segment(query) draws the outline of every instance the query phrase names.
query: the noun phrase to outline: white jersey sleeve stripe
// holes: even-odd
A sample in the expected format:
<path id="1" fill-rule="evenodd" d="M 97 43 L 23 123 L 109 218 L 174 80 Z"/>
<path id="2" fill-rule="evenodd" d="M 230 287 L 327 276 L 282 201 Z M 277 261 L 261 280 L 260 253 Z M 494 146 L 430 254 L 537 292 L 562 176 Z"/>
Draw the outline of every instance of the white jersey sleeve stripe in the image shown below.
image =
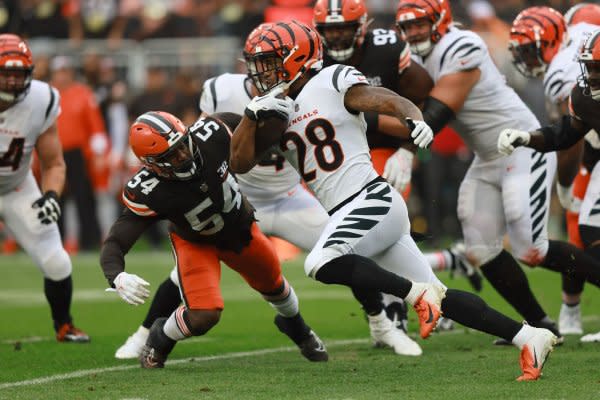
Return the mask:
<path id="1" fill-rule="evenodd" d="M 351 68 L 344 65 L 338 65 L 335 70 L 332 77 L 332 84 L 336 91 L 340 92 L 339 86 L 338 83 L 338 79 L 340 74 L 344 68 Z M 345 77 L 349 71 L 349 69 L 344 76 Z"/>
<path id="2" fill-rule="evenodd" d="M 49 84 L 48 86 L 50 93 L 50 98 L 49 103 L 45 111 L 45 119 L 47 119 L 50 113 L 54 106 L 55 100 L 55 96 L 54 91 L 53 91 L 51 86 Z"/>
<path id="3" fill-rule="evenodd" d="M 464 37 L 459 37 L 456 41 L 447 47 L 441 57 L 440 60 L 439 68 L 441 69 L 444 64 L 445 59 L 448 52 L 455 46 L 459 43 L 464 40 L 466 40 L 469 38 L 462 36 Z"/>

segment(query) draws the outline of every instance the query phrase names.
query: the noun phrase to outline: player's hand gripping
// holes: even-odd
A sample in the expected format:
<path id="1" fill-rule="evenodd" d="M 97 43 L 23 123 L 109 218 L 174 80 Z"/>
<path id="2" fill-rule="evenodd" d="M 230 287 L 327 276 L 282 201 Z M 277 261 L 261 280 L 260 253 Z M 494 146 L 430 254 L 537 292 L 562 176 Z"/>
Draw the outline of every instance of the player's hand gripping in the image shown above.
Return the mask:
<path id="1" fill-rule="evenodd" d="M 410 181 L 411 179 L 413 159 L 413 153 L 403 148 L 399 148 L 392 156 L 390 156 L 386 162 L 382 177 L 387 180 L 389 184 L 393 186 L 398 192 L 402 193 Z"/>
<path id="2" fill-rule="evenodd" d="M 281 88 L 277 88 L 262 96 L 255 96 L 246 107 L 245 111 L 245 115 L 249 118 L 254 121 L 261 119 L 272 117 L 276 117 L 286 121 L 288 120 L 293 111 L 294 106 L 294 102 L 289 96 L 282 97 L 283 89 Z"/>
<path id="3" fill-rule="evenodd" d="M 114 280 L 115 290 L 124 301 L 132 305 L 139 305 L 143 304 L 150 294 L 148 287 L 150 284 L 135 274 L 130 274 L 122 271 Z M 112 290 L 111 288 L 106 290 Z"/>
<path id="4" fill-rule="evenodd" d="M 529 132 L 513 129 L 503 129 L 500 133 L 497 144 L 498 152 L 502 154 L 509 155 L 514 151 L 516 147 L 526 145 L 530 142 L 530 134 Z"/>
<path id="5" fill-rule="evenodd" d="M 414 144 L 421 148 L 427 148 L 433 140 L 434 136 L 432 129 L 428 126 L 426 122 L 421 120 L 414 120 L 410 118 L 406 118 L 407 125 L 411 130 L 411 136 Z"/>
<path id="6" fill-rule="evenodd" d="M 37 210 L 37 217 L 41 223 L 47 225 L 52 223 L 57 222 L 60 217 L 61 213 L 61 208 L 60 208 L 58 195 L 54 190 L 49 190 L 33 203 L 32 206 L 33 209 Z"/>

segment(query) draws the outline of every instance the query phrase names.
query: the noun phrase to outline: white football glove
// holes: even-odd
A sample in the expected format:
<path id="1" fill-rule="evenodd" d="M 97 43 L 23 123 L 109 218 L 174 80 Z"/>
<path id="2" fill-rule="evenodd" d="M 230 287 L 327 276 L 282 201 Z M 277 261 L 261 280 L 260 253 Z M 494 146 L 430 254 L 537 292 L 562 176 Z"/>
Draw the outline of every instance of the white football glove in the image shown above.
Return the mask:
<path id="1" fill-rule="evenodd" d="M 520 146 L 527 145 L 530 140 L 530 132 L 513 129 L 503 129 L 500 133 L 497 144 L 498 152 L 502 154 L 509 155 L 515 150 L 515 147 Z"/>
<path id="2" fill-rule="evenodd" d="M 31 207 L 37 210 L 37 217 L 39 221 L 43 224 L 47 225 L 52 223 L 57 222 L 60 217 L 61 213 L 61 209 L 59 203 L 59 199 L 57 194 L 55 191 L 49 190 L 33 203 Z"/>
<path id="3" fill-rule="evenodd" d="M 432 129 L 428 126 L 426 122 L 421 120 L 414 120 L 410 118 L 406 118 L 407 123 L 411 131 L 411 138 L 413 138 L 413 143 L 421 148 L 427 148 L 433 140 L 434 136 Z"/>
<path id="4" fill-rule="evenodd" d="M 574 198 L 572 191 L 572 185 L 568 187 L 562 186 L 557 180 L 556 186 L 557 194 L 559 201 L 561 205 L 565 210 L 572 211 L 571 208 L 573 204 Z"/>
<path id="5" fill-rule="evenodd" d="M 145 303 L 145 299 L 149 298 L 150 292 L 148 288 L 150 284 L 135 274 L 130 274 L 122 271 L 114 280 L 115 290 L 124 301 L 132 305 L 140 305 Z M 107 289 L 107 291 L 112 291 L 112 289 Z"/>
<path id="6" fill-rule="evenodd" d="M 387 180 L 389 184 L 393 186 L 398 192 L 402 193 L 410 181 L 411 179 L 412 167 L 414 155 L 413 153 L 403 148 L 399 148 L 392 156 L 390 156 L 386 162 L 382 177 Z"/>
<path id="7" fill-rule="evenodd" d="M 283 98 L 277 97 L 283 93 L 283 88 L 277 88 L 262 96 L 255 96 L 246 107 L 245 111 L 245 115 L 249 118 L 255 121 L 261 119 L 272 117 L 277 117 L 286 121 L 288 120 L 294 109 L 294 102 L 291 98 L 287 96 Z"/>

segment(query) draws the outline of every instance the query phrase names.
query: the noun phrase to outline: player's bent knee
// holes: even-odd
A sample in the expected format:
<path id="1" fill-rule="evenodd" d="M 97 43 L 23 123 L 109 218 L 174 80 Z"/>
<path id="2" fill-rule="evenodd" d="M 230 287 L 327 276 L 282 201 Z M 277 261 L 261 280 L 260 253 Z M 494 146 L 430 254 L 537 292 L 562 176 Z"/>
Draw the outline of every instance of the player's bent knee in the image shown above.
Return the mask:
<path id="1" fill-rule="evenodd" d="M 187 309 L 187 317 L 189 325 L 189 329 L 193 336 L 199 336 L 203 335 L 207 332 L 213 327 L 220 321 L 221 311 L 217 309 L 213 310 L 193 310 Z"/>
<path id="2" fill-rule="evenodd" d="M 547 254 L 549 245 L 548 240 L 544 239 L 545 240 L 539 240 L 534 243 L 527 246 L 513 246 L 513 255 L 520 261 L 529 266 L 534 267 L 538 265 L 542 264 Z"/>
<path id="3" fill-rule="evenodd" d="M 61 281 L 71 275 L 72 271 L 72 263 L 66 251 L 61 247 L 44 259 L 39 262 L 44 275 L 47 278 L 54 281 Z"/>

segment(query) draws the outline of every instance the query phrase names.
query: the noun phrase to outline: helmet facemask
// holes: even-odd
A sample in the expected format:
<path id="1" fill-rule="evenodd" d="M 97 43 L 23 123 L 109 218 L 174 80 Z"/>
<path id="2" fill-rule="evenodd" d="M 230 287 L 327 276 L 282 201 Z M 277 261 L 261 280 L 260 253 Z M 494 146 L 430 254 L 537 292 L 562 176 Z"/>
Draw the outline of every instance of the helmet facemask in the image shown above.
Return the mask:
<path id="1" fill-rule="evenodd" d="M 512 40 L 509 45 L 509 49 L 512 55 L 513 63 L 516 69 L 523 75 L 530 78 L 538 78 L 543 76 L 548 68 L 548 64 L 544 61 L 540 50 L 541 46 L 539 41 L 522 44 Z"/>
<path id="2" fill-rule="evenodd" d="M 15 103 L 21 101 L 26 95 L 29 90 L 31 84 L 33 67 L 7 67 L 5 66 L 0 68 L 0 101 L 8 103 Z"/>
<path id="3" fill-rule="evenodd" d="M 316 27 L 326 48 L 327 54 L 334 60 L 338 62 L 346 61 L 351 58 L 354 53 L 355 49 L 359 44 L 359 39 L 363 37 L 363 33 L 364 21 L 349 21 L 351 22 L 327 23 L 318 23 Z"/>
<path id="4" fill-rule="evenodd" d="M 600 101 L 600 61 L 580 61 L 580 65 L 582 72 L 582 80 L 584 84 L 584 94 L 590 95 L 595 101 Z"/>
<path id="5" fill-rule="evenodd" d="M 166 179 L 186 181 L 195 178 L 199 171 L 197 164 L 196 166 L 197 151 L 189 134 L 184 134 L 176 143 L 169 147 L 167 151 L 157 155 L 149 155 L 141 158 L 142 162 L 155 172 L 158 175 Z"/>
<path id="6" fill-rule="evenodd" d="M 403 21 L 397 21 L 397 27 L 401 32 L 403 37 L 409 44 L 411 52 L 422 57 L 425 57 L 429 55 L 433 49 L 434 45 L 432 38 L 434 26 L 428 17 L 423 17 L 421 18 L 410 19 Z M 409 36 L 408 32 L 413 28 L 419 29 L 419 34 Z M 425 28 L 426 24 L 428 28 L 427 32 L 425 32 Z"/>
<path id="7" fill-rule="evenodd" d="M 253 55 L 245 54 L 246 65 L 248 72 L 248 76 L 252 79 L 254 84 L 260 93 L 263 94 L 268 92 L 288 80 L 288 75 L 284 68 L 284 63 L 282 58 L 275 52 L 265 52 Z"/>

